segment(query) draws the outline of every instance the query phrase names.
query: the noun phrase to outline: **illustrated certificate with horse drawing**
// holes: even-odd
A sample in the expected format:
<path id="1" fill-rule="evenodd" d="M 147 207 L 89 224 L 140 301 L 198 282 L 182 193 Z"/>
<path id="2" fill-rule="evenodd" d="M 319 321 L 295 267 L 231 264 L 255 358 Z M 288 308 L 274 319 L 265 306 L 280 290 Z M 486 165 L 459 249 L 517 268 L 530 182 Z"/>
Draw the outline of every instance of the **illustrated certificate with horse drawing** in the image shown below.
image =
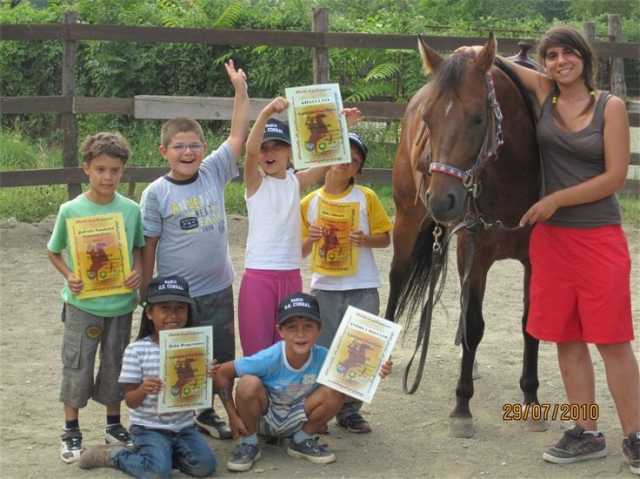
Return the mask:
<path id="1" fill-rule="evenodd" d="M 69 253 L 74 265 L 74 275 L 83 281 L 82 291 L 77 296 L 82 299 L 132 292 L 121 284 L 131 272 L 128 249 L 122 213 L 109 214 L 67 219 L 67 225 L 69 240 Z"/>
<path id="2" fill-rule="evenodd" d="M 317 382 L 370 404 L 381 379 L 378 373 L 383 362 L 388 360 L 401 330 L 400 325 L 366 312 L 350 305 L 343 318 L 329 350 L 327 357 L 318 377 Z"/>
<path id="3" fill-rule="evenodd" d="M 159 331 L 160 361 L 160 378 L 164 384 L 158 399 L 158 413 L 164 413 L 198 409 L 211 407 L 213 390 L 212 379 L 207 376 L 207 368 L 213 357 L 213 330 L 212 326 L 197 327 Z"/>
<path id="4" fill-rule="evenodd" d="M 296 169 L 301 169 L 350 162 L 351 160 L 347 126 L 345 117 L 340 113 L 343 108 L 341 96 L 338 84 L 322 84 L 284 89 L 286 98 L 289 103 L 288 118 L 292 145 L 294 165 Z"/>
<path id="5" fill-rule="evenodd" d="M 323 238 L 313 243 L 311 262 L 311 270 L 320 274 L 331 276 L 344 276 L 357 274 L 358 248 L 353 245 L 349 239 L 349 233 L 359 227 L 359 202 L 337 202 L 326 199 L 320 195 L 318 199 L 318 210 L 316 222 L 323 230 Z"/>

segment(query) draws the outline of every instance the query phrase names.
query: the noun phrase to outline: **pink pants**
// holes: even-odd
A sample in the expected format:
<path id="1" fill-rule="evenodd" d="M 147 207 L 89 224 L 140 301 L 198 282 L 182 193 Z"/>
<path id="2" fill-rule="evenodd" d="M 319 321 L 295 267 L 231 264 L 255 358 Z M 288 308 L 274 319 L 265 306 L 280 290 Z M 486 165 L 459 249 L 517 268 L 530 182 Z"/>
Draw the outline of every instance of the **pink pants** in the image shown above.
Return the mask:
<path id="1" fill-rule="evenodd" d="M 300 270 L 268 270 L 246 269 L 241 282 L 238 301 L 238 326 L 243 356 L 249 356 L 274 344 L 281 339 L 276 327 L 278 303 L 287 295 L 303 291 L 302 279 Z"/>

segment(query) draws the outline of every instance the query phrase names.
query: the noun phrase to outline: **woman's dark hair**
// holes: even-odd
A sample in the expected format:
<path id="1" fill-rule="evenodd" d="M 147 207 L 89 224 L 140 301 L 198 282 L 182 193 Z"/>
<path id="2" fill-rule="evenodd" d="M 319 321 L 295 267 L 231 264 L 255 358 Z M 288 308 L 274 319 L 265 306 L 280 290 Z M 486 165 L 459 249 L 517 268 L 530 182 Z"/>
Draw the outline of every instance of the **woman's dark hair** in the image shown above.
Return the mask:
<path id="1" fill-rule="evenodd" d="M 556 26 L 548 30 L 542 37 L 538 43 L 538 50 L 540 61 L 544 66 L 547 53 L 549 48 L 557 47 L 568 48 L 572 50 L 580 57 L 583 62 L 583 67 L 582 78 L 590 93 L 590 99 L 587 105 L 581 114 L 586 114 L 595 104 L 595 91 L 594 87 L 597 69 L 597 58 L 592 48 L 584 37 L 573 28 L 566 26 Z M 554 107 L 560 92 L 556 83 L 554 81 L 552 107 L 552 115 L 563 124 L 564 123 Z"/>
<path id="2" fill-rule="evenodd" d="M 149 319 L 147 312 L 151 310 L 155 305 L 161 303 L 146 303 L 143 310 L 140 322 L 140 326 L 138 335 L 136 340 L 142 339 L 152 335 L 156 330 L 152 320 Z M 194 326 L 194 314 L 192 305 L 188 304 L 188 314 L 187 321 L 184 327 L 186 328 Z"/>

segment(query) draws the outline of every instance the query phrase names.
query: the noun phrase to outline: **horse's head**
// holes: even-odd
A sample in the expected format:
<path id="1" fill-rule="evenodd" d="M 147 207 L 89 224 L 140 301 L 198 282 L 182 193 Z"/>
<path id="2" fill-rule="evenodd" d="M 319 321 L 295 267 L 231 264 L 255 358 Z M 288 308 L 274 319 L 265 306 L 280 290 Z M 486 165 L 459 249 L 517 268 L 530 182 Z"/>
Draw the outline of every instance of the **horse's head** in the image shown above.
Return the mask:
<path id="1" fill-rule="evenodd" d="M 431 176 L 425 202 L 432 217 L 438 222 L 450 224 L 460 220 L 464 214 L 467 195 L 476 193 L 477 175 L 488 151 L 495 146 L 496 122 L 493 106 L 495 95 L 492 78 L 488 73 L 492 67 L 496 51 L 496 43 L 492 33 L 480 52 L 455 53 L 445 60 L 419 38 L 419 47 L 423 60 L 425 70 L 433 75 L 430 92 L 422 108 L 422 117 L 428 129 L 429 137 L 429 169 Z"/>

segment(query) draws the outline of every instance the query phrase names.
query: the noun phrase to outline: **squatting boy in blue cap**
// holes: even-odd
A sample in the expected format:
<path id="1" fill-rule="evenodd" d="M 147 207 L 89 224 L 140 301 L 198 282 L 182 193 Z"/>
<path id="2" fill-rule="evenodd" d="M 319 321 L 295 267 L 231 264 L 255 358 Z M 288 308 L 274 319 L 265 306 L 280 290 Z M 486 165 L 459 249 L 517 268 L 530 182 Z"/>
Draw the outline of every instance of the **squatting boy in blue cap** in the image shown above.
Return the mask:
<path id="1" fill-rule="evenodd" d="M 336 457 L 325 447 L 318 444 L 314 436 L 341 408 L 345 398 L 344 394 L 317 383 L 316 379 L 327 355 L 327 349 L 315 344 L 323 327 L 319 304 L 313 296 L 303 293 L 295 293 L 286 297 L 279 303 L 277 329 L 283 340 L 253 355 L 222 364 L 214 375 L 214 383 L 226 408 L 234 437 L 242 437 L 241 443 L 234 450 L 226 468 L 233 471 L 248 471 L 261 456 L 258 435 L 281 438 L 291 437 L 287 452 L 290 456 L 302 458 L 319 465 L 334 462 Z M 392 361 L 386 361 L 378 372 L 383 378 L 392 372 Z M 235 377 L 240 377 L 236 387 L 235 404 L 231 392 Z"/>

